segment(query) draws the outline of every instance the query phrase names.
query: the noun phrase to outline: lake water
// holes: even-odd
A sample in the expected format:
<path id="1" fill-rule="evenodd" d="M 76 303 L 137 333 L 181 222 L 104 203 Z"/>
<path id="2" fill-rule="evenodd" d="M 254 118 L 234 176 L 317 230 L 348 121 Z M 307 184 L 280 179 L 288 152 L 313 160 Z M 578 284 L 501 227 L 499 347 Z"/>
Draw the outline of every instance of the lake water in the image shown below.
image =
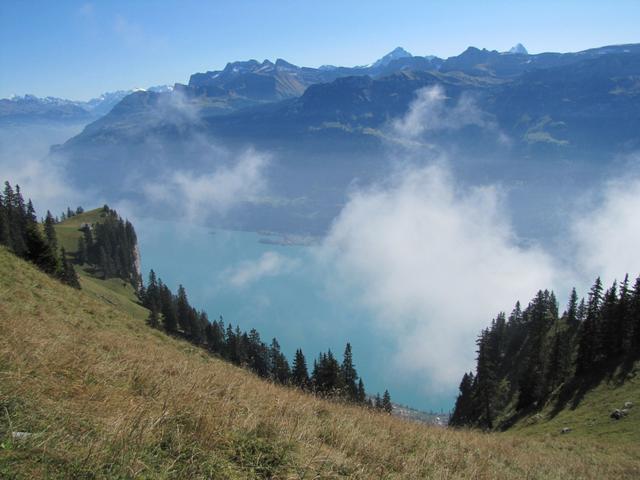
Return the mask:
<path id="1" fill-rule="evenodd" d="M 435 396 L 426 394 L 421 386 L 391 370 L 389 359 L 393 347 L 382 331 L 372 326 L 371 313 L 340 292 L 340 285 L 331 284 L 330 266 L 318 260 L 314 247 L 266 244 L 260 242 L 262 235 L 250 232 L 223 231 L 172 222 L 147 220 L 135 220 L 145 278 L 151 268 L 175 292 L 179 283 L 184 285 L 192 305 L 207 312 L 211 320 L 222 315 L 224 320 L 245 329 L 256 328 L 266 343 L 276 336 L 288 358 L 292 359 L 296 348 L 303 348 L 310 371 L 319 352 L 331 348 L 340 360 L 347 340 L 352 343 L 357 371 L 363 376 L 367 392 L 374 393 L 388 387 L 394 400 L 420 409 L 449 410 L 456 392 Z"/>

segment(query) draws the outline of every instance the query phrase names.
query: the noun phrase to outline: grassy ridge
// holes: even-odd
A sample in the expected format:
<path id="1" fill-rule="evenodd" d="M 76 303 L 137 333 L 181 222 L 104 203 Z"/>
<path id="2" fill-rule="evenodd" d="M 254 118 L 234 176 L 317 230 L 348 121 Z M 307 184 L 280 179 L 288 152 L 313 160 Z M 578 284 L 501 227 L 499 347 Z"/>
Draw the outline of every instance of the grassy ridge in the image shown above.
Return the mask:
<path id="1" fill-rule="evenodd" d="M 134 317 L 146 320 L 149 312 L 138 304 L 135 290 L 128 282 L 115 278 L 104 280 L 95 276 L 92 269 L 87 266 L 81 267 L 75 266 L 83 290 L 96 298 L 108 303 Z M 103 209 L 99 208 L 75 215 L 55 225 L 56 234 L 60 245 L 72 256 L 76 255 L 79 239 L 82 235 L 80 229 L 82 225 L 100 222 L 104 215 Z"/>
<path id="2" fill-rule="evenodd" d="M 206 355 L 203 351 L 146 327 L 139 318 L 101 299 L 95 292 L 77 291 L 62 285 L 0 248 L 0 466 L 0 478 L 409 478 L 598 478 L 637 478 L 640 473 L 640 448 L 635 441 L 621 446 L 580 436 L 493 434 L 449 430 L 409 423 L 390 416 L 325 401 L 265 382 L 245 371 Z M 27 438 L 13 439 L 11 432 L 31 432 Z"/>

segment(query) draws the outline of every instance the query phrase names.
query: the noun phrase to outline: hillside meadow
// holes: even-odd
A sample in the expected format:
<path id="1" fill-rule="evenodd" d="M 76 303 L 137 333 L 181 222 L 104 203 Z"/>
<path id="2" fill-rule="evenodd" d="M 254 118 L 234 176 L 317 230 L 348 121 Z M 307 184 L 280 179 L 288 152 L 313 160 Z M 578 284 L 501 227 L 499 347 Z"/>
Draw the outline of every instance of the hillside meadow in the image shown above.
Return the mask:
<path id="1" fill-rule="evenodd" d="M 562 435 L 552 430 L 529 435 L 514 433 L 488 434 L 426 426 L 368 410 L 321 399 L 258 379 L 248 372 L 209 356 L 206 352 L 144 325 L 145 310 L 135 305 L 124 307 L 127 301 L 116 286 L 103 285 L 104 292 L 91 285 L 100 281 L 81 275 L 82 292 L 66 287 L 4 250 L 0 251 L 0 478 L 15 479 L 42 478 L 93 478 L 288 479 L 339 478 L 369 479 L 464 478 L 486 479 L 532 478 L 637 478 L 640 474 L 640 445 L 632 434 L 615 441 L 615 431 L 605 435 Z"/>

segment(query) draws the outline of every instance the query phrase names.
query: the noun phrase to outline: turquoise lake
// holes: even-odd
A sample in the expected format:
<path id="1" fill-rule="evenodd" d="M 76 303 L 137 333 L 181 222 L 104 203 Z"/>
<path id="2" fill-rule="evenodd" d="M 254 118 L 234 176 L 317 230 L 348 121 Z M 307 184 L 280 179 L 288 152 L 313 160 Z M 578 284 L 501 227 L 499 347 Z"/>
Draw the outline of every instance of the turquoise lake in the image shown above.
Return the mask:
<path id="1" fill-rule="evenodd" d="M 267 343 L 275 336 L 290 360 L 296 348 L 302 348 L 310 371 L 317 354 L 330 348 L 340 360 L 347 340 L 352 344 L 357 369 L 369 393 L 381 392 L 388 387 L 394 401 L 420 409 L 449 410 L 457 392 L 436 396 L 428 395 L 421 386 L 402 378 L 388 368 L 393 346 L 369 320 L 371 313 L 345 296 L 335 296 L 340 286 L 330 284 L 330 266 L 319 262 L 312 246 L 264 244 L 259 241 L 265 237 L 259 233 L 218 230 L 166 221 L 138 219 L 136 223 L 145 280 L 151 268 L 175 292 L 179 283 L 185 286 L 191 305 L 207 312 L 211 320 L 219 317 L 246 330 L 256 328 Z M 248 270 L 262 259 L 268 267 L 273 267 L 274 258 L 279 267 L 261 275 L 240 275 L 239 271 Z"/>

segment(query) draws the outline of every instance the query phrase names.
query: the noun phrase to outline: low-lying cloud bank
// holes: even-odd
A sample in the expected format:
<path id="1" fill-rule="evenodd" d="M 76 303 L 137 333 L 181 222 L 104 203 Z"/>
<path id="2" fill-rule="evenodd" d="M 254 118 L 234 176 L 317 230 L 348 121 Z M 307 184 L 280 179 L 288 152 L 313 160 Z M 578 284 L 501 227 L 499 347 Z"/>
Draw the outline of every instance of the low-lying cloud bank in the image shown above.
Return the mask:
<path id="1" fill-rule="evenodd" d="M 640 177 L 609 182 L 591 208 L 576 211 L 570 218 L 566 231 L 557 233 L 565 248 L 561 254 L 518 239 L 512 228 L 506 198 L 496 186 L 460 186 L 444 163 L 429 166 L 409 165 L 388 182 L 354 192 L 333 225 L 322 247 L 322 258 L 334 265 L 340 284 L 357 293 L 353 298 L 370 310 L 376 326 L 394 341 L 396 348 L 390 365 L 394 373 L 422 382 L 427 392 L 453 392 L 463 372 L 473 366 L 475 336 L 501 311 L 509 311 L 517 300 L 526 304 L 538 289 L 555 289 L 562 299 L 573 284 L 585 290 L 599 274 L 606 283 L 621 279 L 626 271 L 636 276 L 640 267 Z M 471 97 L 461 99 L 449 106 L 442 87 L 430 87 L 419 91 L 405 116 L 391 123 L 392 130 L 406 148 L 408 157 L 422 151 L 426 157 L 447 150 L 441 145 L 434 149 L 428 143 L 432 132 L 459 129 L 467 125 L 475 125 L 501 136 L 491 119 L 478 109 Z"/>
<path id="2" fill-rule="evenodd" d="M 636 175 L 626 178 L 618 178 L 607 183 L 601 195 L 583 214 L 577 213 L 570 230 L 570 242 L 574 247 L 576 258 L 576 269 L 581 277 L 591 279 L 600 275 L 607 284 L 615 279 L 622 280 L 624 274 L 628 273 L 635 278 L 640 272 L 640 176 Z"/>
<path id="3" fill-rule="evenodd" d="M 74 208 L 82 203 L 85 198 L 84 192 L 70 186 L 66 178 L 66 166 L 64 160 L 59 158 L 54 160 L 47 157 L 50 146 L 56 143 L 60 143 L 81 130 L 82 125 L 3 125 L 0 129 L 0 182 L 8 181 L 14 186 L 19 184 L 25 196 L 32 199 L 39 215 L 44 215 L 49 208 L 55 216 L 68 207 Z"/>
<path id="4" fill-rule="evenodd" d="M 474 125 L 485 128 L 495 128 L 495 124 L 486 113 L 479 108 L 472 96 L 468 94 L 462 95 L 453 106 L 446 105 L 447 97 L 444 88 L 440 85 L 421 88 L 416 91 L 416 97 L 409 107 L 408 111 L 404 116 L 393 121 L 392 126 L 395 132 L 408 139 L 416 139 L 428 132 L 444 130 L 456 130 L 468 125 Z"/>
<path id="5" fill-rule="evenodd" d="M 247 261 L 228 271 L 224 275 L 232 286 L 240 288 L 245 287 L 266 277 L 272 277 L 291 272 L 298 266 L 298 262 L 294 259 L 273 251 L 268 251 L 255 261 Z"/>
<path id="6" fill-rule="evenodd" d="M 225 214 L 232 208 L 243 203 L 261 203 L 263 195 L 267 194 L 267 183 L 265 175 L 265 171 L 269 164 L 269 155 L 249 150 L 238 158 L 235 163 L 220 166 L 210 173 L 204 174 L 198 174 L 192 171 L 175 171 L 167 174 L 158 181 L 144 184 L 143 190 L 147 199 L 156 204 L 163 204 L 172 208 L 178 207 L 187 221 L 203 223 L 211 214 Z"/>
<path id="7" fill-rule="evenodd" d="M 322 248 L 322 255 L 335 265 L 341 281 L 359 292 L 357 299 L 370 309 L 377 325 L 395 339 L 397 346 L 393 364 L 395 370 L 421 380 L 429 391 L 448 391 L 458 382 L 460 374 L 472 364 L 475 334 L 497 313 L 521 298 L 526 299 L 540 287 L 554 284 L 553 259 L 538 247 L 519 245 L 502 210 L 502 198 L 494 187 L 478 187 L 464 191 L 457 186 L 447 169 L 440 165 L 406 170 L 398 175 L 389 184 L 354 193 L 333 226 Z"/>
<path id="8" fill-rule="evenodd" d="M 393 143 L 409 149 L 421 149 L 421 154 L 427 154 L 426 148 L 434 148 L 438 151 L 442 145 L 432 144 L 433 136 L 441 132 L 457 131 L 469 126 L 474 126 L 492 134 L 499 143 L 505 144 L 509 143 L 509 139 L 499 128 L 493 116 L 482 110 L 478 105 L 475 98 L 470 93 L 464 93 L 454 101 L 450 100 L 441 84 L 422 88 L 415 92 L 415 98 L 410 104 L 406 114 L 389 122 L 387 139 Z"/>

